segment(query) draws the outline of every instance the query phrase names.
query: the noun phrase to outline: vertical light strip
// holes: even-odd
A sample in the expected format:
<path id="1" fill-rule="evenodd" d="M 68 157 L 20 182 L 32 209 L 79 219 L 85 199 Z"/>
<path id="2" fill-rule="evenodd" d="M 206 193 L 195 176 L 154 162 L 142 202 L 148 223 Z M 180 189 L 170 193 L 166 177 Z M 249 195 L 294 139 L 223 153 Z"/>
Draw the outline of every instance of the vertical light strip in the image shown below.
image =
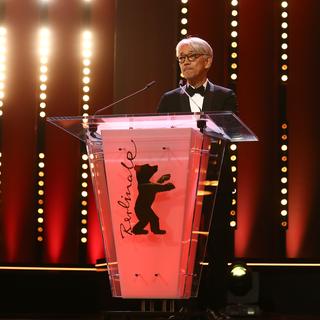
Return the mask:
<path id="1" fill-rule="evenodd" d="M 229 214 L 229 224 L 231 228 L 236 229 L 237 227 L 237 202 L 238 198 L 237 189 L 237 168 L 238 170 L 237 161 L 237 144 L 233 143 L 229 146 L 230 167 L 232 179 L 232 189 L 231 206 Z"/>
<path id="2" fill-rule="evenodd" d="M 280 215 L 281 225 L 284 229 L 288 229 L 288 140 L 288 136 L 287 132 L 288 128 L 286 121 L 282 121 L 281 128 L 281 153 L 280 151 L 281 156 L 281 160 L 280 186 L 281 184 L 280 191 Z"/>
<path id="3" fill-rule="evenodd" d="M 230 0 L 230 37 L 229 60 L 229 86 L 234 90 L 236 90 L 236 84 L 238 77 L 238 46 L 239 12 L 238 7 L 239 1 L 235 0 Z M 229 214 L 229 223 L 231 228 L 236 229 L 237 227 L 237 172 L 238 168 L 237 161 L 237 145 L 233 142 L 229 147 L 228 153 L 231 166 L 230 167 L 232 178 L 232 193 L 231 206 Z"/>
<path id="4" fill-rule="evenodd" d="M 84 116 L 88 116 L 89 112 L 90 104 L 89 106 L 90 94 L 90 84 L 91 80 L 90 76 L 91 70 L 92 43 L 92 35 L 91 31 L 87 30 L 85 30 L 82 34 L 82 115 Z"/>
<path id="5" fill-rule="evenodd" d="M 288 124 L 286 114 L 286 99 L 288 75 L 288 26 L 288 1 L 280 1 L 280 13 L 281 17 L 280 22 L 280 69 L 279 73 L 280 77 L 280 97 L 279 101 L 280 107 L 280 136 L 281 134 L 280 143 L 280 222 L 283 229 L 287 230 L 288 226 Z"/>
<path id="6" fill-rule="evenodd" d="M 281 54 L 281 73 L 280 71 L 281 79 L 282 83 L 286 83 L 288 79 L 288 26 L 289 28 L 288 21 L 288 1 L 281 1 Z"/>
<path id="7" fill-rule="evenodd" d="M 180 5 L 180 18 L 179 37 L 180 39 L 186 37 L 188 33 L 188 0 L 181 0 Z"/>
<path id="8" fill-rule="evenodd" d="M 43 242 L 44 238 L 44 209 L 45 187 L 45 145 L 44 140 L 45 126 L 45 122 L 47 103 L 47 92 L 48 70 L 48 65 L 50 45 L 50 30 L 46 27 L 42 27 L 39 31 L 39 89 L 38 122 L 38 140 L 37 149 L 38 153 L 37 178 L 37 212 L 36 216 L 37 230 L 37 242 Z"/>
<path id="9" fill-rule="evenodd" d="M 90 78 L 91 70 L 92 44 L 92 33 L 88 28 L 82 32 L 82 96 L 82 116 L 86 117 L 89 115 L 90 103 L 90 90 L 91 76 Z M 86 148 L 82 145 L 81 150 L 81 203 L 80 210 L 81 214 L 80 223 L 80 244 L 85 245 L 88 240 L 87 236 L 88 232 L 87 226 L 88 220 L 87 221 L 88 213 L 88 188 L 89 170 L 88 157 L 86 152 Z M 88 6 L 90 1 L 85 1 Z"/>
<path id="10" fill-rule="evenodd" d="M 178 31 L 179 29 L 178 39 L 180 40 L 184 38 L 188 35 L 188 14 L 189 10 L 188 5 L 188 0 L 180 0 L 180 11 L 179 22 Z M 177 76 L 179 73 L 179 77 L 177 77 L 177 84 L 179 84 L 180 80 L 184 78 L 182 73 L 180 72 L 180 68 L 178 62 L 177 65 Z"/>
<path id="11" fill-rule="evenodd" d="M 230 2 L 231 8 L 230 31 L 231 42 L 230 45 L 231 50 L 230 51 L 230 62 L 229 66 L 230 80 L 233 82 L 237 80 L 238 76 L 238 35 L 239 21 L 238 0 L 233 0 Z"/>
<path id="12" fill-rule="evenodd" d="M 2 123 L 3 109 L 5 97 L 5 89 L 6 69 L 7 47 L 7 31 L 5 27 L 1 26 L 0 27 L 0 122 L 1 132 L 2 130 Z M 2 194 L 1 190 L 2 188 L 1 183 L 2 185 L 2 179 L 1 181 L 2 173 L 2 141 L 0 141 L 0 193 Z"/>
<path id="13" fill-rule="evenodd" d="M 5 27 L 1 26 L 0 27 L 0 117 L 2 117 L 3 113 L 3 109 L 5 94 L 5 88 L 6 68 L 6 62 L 7 42 L 7 31 Z"/>

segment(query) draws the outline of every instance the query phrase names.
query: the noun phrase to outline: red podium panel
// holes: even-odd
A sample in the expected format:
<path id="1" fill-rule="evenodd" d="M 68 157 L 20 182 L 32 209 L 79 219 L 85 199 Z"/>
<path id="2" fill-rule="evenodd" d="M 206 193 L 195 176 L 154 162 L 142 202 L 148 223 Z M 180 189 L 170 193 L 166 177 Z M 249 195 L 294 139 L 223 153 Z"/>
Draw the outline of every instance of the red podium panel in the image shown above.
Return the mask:
<path id="1" fill-rule="evenodd" d="M 97 205 L 101 226 L 110 282 L 113 296 L 126 298 L 179 299 L 197 296 L 206 246 L 226 141 L 255 141 L 256 137 L 233 113 L 223 113 L 172 115 L 143 115 L 99 117 L 70 117 L 50 118 L 49 121 L 86 142 Z"/>
<path id="2" fill-rule="evenodd" d="M 103 203 L 110 203 L 109 207 L 101 217 L 105 232 L 108 242 L 114 242 L 117 259 L 118 272 L 121 276 L 119 285 L 122 297 L 131 298 L 174 298 L 183 296 L 185 290 L 191 293 L 191 281 L 187 282 L 190 245 L 190 236 L 193 230 L 199 230 L 200 212 L 194 218 L 194 207 L 197 200 L 197 182 L 205 179 L 204 175 L 199 179 L 200 173 L 205 171 L 207 167 L 207 158 L 201 162 L 201 154 L 204 149 L 209 150 L 210 144 L 210 139 L 204 139 L 201 133 L 189 128 L 173 128 L 171 129 L 158 129 L 102 131 L 102 137 L 106 180 L 108 192 L 108 200 Z M 161 176 L 168 179 L 161 183 Z"/>

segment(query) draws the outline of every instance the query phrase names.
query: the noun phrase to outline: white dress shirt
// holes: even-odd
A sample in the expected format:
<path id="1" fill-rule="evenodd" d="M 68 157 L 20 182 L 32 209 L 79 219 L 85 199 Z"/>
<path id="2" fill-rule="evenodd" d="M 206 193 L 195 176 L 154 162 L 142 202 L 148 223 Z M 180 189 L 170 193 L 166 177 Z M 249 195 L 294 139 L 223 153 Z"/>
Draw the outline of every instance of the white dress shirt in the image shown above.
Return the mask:
<path id="1" fill-rule="evenodd" d="M 189 96 L 189 101 L 191 109 L 191 112 L 201 112 L 202 110 L 202 109 L 204 98 L 205 97 L 198 93 L 197 93 L 190 97 Z M 206 88 L 208 80 L 206 80 L 204 84 L 203 83 L 204 88 Z M 192 86 L 191 86 L 191 87 L 195 88 Z"/>

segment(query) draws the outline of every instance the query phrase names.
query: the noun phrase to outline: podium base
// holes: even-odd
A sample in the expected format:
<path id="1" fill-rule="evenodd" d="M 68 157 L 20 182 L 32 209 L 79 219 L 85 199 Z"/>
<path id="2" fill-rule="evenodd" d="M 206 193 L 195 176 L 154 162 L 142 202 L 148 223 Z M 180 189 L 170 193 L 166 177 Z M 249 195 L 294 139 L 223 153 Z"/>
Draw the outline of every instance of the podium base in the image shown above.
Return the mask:
<path id="1" fill-rule="evenodd" d="M 156 311 L 104 311 L 102 314 L 102 319 L 105 320 L 142 320 L 146 319 L 167 320 L 205 320 L 209 319 L 206 311 L 201 311 L 172 312 Z"/>

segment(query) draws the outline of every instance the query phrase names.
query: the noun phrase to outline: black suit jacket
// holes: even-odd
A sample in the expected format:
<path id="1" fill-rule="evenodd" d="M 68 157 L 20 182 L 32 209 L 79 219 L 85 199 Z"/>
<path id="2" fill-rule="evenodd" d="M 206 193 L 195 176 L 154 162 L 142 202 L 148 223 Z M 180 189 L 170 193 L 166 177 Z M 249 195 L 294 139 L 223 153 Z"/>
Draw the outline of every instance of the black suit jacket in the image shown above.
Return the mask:
<path id="1" fill-rule="evenodd" d="M 232 254 L 232 240 L 229 231 L 228 218 L 231 205 L 232 187 L 232 179 L 228 151 L 226 147 L 225 161 L 221 169 L 221 177 L 217 194 L 216 199 L 215 211 L 208 241 L 207 254 L 207 259 L 211 266 L 204 272 L 199 294 L 200 305 L 216 309 L 223 308 L 226 302 L 227 278 L 227 262 Z M 208 81 L 205 92 L 202 110 L 203 112 L 210 111 L 228 111 L 237 112 L 236 94 L 230 89 L 226 88 L 214 84 Z M 179 88 L 165 93 L 161 98 L 158 108 L 158 113 L 184 113 L 191 112 L 189 98 L 183 90 Z"/>
<path id="2" fill-rule="evenodd" d="M 203 112 L 210 111 L 229 111 L 236 112 L 237 108 L 236 97 L 234 92 L 230 89 L 220 86 L 214 84 L 208 81 L 207 86 L 205 92 L 202 110 Z M 158 113 L 185 112 L 191 112 L 189 98 L 183 90 L 183 89 L 179 87 L 171 91 L 165 93 L 161 98 L 157 111 Z"/>

